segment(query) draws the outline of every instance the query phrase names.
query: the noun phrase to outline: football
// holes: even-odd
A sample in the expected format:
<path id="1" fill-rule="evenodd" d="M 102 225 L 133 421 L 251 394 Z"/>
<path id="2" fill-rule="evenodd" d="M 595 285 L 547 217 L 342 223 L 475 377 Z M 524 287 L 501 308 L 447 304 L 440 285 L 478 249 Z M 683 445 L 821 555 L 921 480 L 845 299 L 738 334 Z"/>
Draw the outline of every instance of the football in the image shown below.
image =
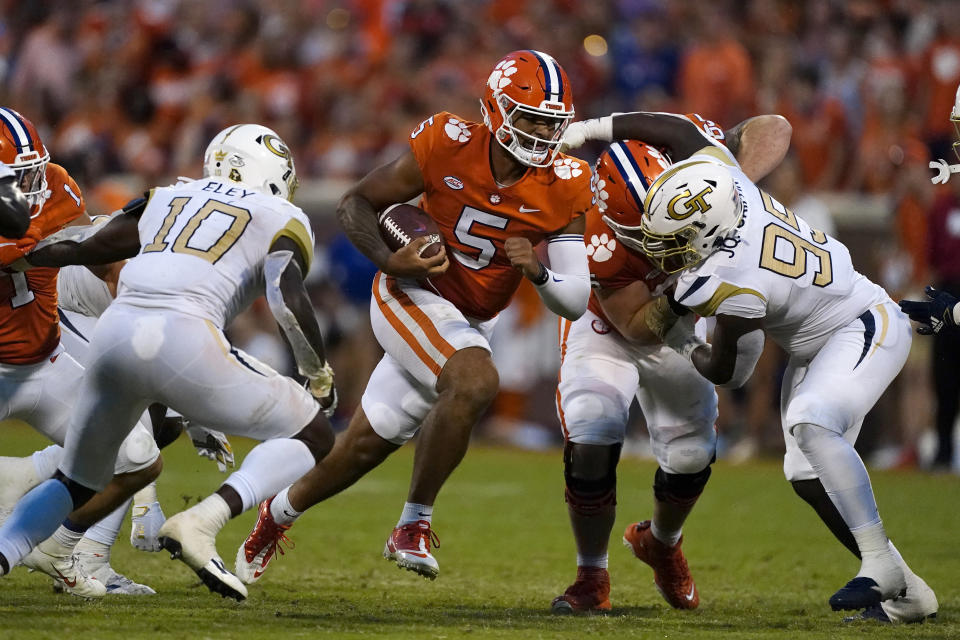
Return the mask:
<path id="1" fill-rule="evenodd" d="M 429 258 L 435 256 L 439 252 L 442 245 L 442 238 L 439 228 L 434 220 L 423 210 L 415 206 L 407 204 L 395 204 L 384 210 L 379 217 L 379 224 L 381 235 L 390 249 L 396 251 L 408 244 L 416 238 L 427 237 L 429 242 L 423 246 L 418 254 L 422 257 Z"/>

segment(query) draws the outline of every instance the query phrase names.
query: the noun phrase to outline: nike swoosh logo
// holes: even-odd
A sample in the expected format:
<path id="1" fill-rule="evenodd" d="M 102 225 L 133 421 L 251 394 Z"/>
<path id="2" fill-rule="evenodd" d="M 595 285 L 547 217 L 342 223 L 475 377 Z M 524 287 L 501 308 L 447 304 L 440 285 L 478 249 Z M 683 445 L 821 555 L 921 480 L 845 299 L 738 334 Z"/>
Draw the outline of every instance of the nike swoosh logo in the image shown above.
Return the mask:
<path id="1" fill-rule="evenodd" d="M 692 585 L 689 594 L 685 595 L 686 600 L 691 601 L 692 601 L 694 596 L 695 590 L 695 585 Z"/>
<path id="2" fill-rule="evenodd" d="M 298 517 L 296 515 L 289 512 L 285 509 L 282 509 L 284 515 L 290 518 L 294 518 Z"/>
<path id="3" fill-rule="evenodd" d="M 519 208 L 519 212 L 522 213 L 535 212 L 539 212 L 540 210 L 541 209 L 533 208 L 527 208 L 523 205 L 522 204 Z"/>
<path id="4" fill-rule="evenodd" d="M 561 282 L 564 280 L 561 278 L 557 278 L 556 275 L 553 275 L 552 278 L 554 282 Z"/>
<path id="5" fill-rule="evenodd" d="M 407 551 L 406 553 L 420 558 L 426 558 L 428 554 L 416 552 L 411 551 Z"/>
<path id="6" fill-rule="evenodd" d="M 265 571 L 265 569 L 256 569 L 253 575 L 254 579 L 256 579 L 260 577 Z"/>
<path id="7" fill-rule="evenodd" d="M 418 512 L 418 515 L 422 517 L 430 517 L 431 514 L 427 514 L 420 512 Z"/>
<path id="8" fill-rule="evenodd" d="M 69 579 L 61 573 L 58 569 L 54 568 L 54 569 L 57 574 L 67 587 L 71 588 L 75 587 L 77 583 L 77 579 L 75 578 L 72 580 Z"/>

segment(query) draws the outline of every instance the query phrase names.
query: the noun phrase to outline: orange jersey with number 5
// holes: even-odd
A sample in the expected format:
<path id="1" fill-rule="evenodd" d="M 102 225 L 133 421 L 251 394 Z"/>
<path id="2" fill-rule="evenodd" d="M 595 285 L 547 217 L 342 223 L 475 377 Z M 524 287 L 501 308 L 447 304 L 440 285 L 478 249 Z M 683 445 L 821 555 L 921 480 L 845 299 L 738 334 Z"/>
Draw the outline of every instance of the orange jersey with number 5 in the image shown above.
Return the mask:
<path id="1" fill-rule="evenodd" d="M 591 207 L 590 168 L 584 161 L 560 153 L 550 168 L 530 168 L 517 183 L 506 187 L 498 185 L 492 174 L 489 158 L 490 144 L 497 144 L 485 125 L 470 122 L 447 112 L 441 112 L 422 122 L 411 134 L 409 141 L 422 173 L 425 189 L 419 204 L 438 224 L 448 251 L 450 267 L 442 276 L 430 279 L 426 286 L 451 302 L 468 317 L 484 320 L 491 318 L 506 307 L 523 278 L 522 274 L 512 267 L 503 250 L 505 239 L 512 237 L 525 237 L 534 245 L 559 232 L 573 220 Z"/>
<path id="2" fill-rule="evenodd" d="M 0 363 L 19 365 L 36 363 L 48 356 L 57 346 L 60 338 L 57 305 L 57 275 L 59 270 L 55 268 L 36 268 L 23 273 L 0 273 Z M 7 266 L 24 256 L 35 247 L 40 240 L 60 230 L 85 212 L 85 205 L 78 186 L 63 167 L 49 162 L 46 169 L 46 177 L 50 196 L 43 204 L 38 215 L 32 219 L 26 235 L 17 241 L 0 236 L 0 266 Z"/>

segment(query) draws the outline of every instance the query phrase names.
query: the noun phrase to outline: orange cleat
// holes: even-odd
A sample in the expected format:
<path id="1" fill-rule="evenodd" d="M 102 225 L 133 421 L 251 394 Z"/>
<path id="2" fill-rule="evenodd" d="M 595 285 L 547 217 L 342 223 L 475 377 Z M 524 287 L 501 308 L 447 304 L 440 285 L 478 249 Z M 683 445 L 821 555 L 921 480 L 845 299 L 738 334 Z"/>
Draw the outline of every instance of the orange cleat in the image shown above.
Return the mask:
<path id="1" fill-rule="evenodd" d="M 439 572 L 438 563 L 431 553 L 431 543 L 439 549 L 439 540 L 436 534 L 432 531 L 430 523 L 423 519 L 413 523 L 409 523 L 395 527 L 387 541 L 383 553 L 384 558 L 395 561 L 398 566 L 415 572 L 432 580 L 436 578 Z"/>
<path id="2" fill-rule="evenodd" d="M 270 507 L 273 497 L 260 504 L 257 522 L 251 532 L 238 550 L 235 563 L 235 573 L 246 584 L 251 584 L 259 580 L 276 554 L 284 555 L 285 551 L 281 544 L 285 545 L 292 549 L 295 545 L 284 533 L 293 525 L 280 525 L 275 522 L 270 512 Z"/>
<path id="3" fill-rule="evenodd" d="M 624 545 L 631 549 L 635 556 L 653 568 L 655 585 L 662 596 L 672 607 L 679 609 L 696 609 L 699 604 L 699 594 L 681 549 L 682 537 L 673 548 L 666 545 L 655 538 L 652 534 L 649 521 L 628 525 L 623 538 Z"/>
<path id="4" fill-rule="evenodd" d="M 611 603 L 609 599 L 610 589 L 610 579 L 607 569 L 596 567 L 588 567 L 578 566 L 576 581 L 566 589 L 564 593 L 553 600 L 551 604 L 552 612 L 562 614 L 583 613 L 595 611 L 610 611 Z"/>

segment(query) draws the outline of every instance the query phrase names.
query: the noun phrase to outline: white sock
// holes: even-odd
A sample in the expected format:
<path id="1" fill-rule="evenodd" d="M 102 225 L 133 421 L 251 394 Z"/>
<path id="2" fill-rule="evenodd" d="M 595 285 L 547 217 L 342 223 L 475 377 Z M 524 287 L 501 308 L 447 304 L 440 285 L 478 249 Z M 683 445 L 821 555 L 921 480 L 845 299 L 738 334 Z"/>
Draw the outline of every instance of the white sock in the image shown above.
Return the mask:
<path id="1" fill-rule="evenodd" d="M 73 531 L 61 524 L 52 536 L 37 545 L 40 550 L 50 555 L 61 557 L 72 555 L 76 546 L 84 535 L 84 532 Z"/>
<path id="2" fill-rule="evenodd" d="M 579 553 L 577 555 L 577 567 L 594 567 L 606 569 L 608 568 L 608 554 L 604 553 L 600 555 L 593 556 L 583 555 Z"/>
<path id="3" fill-rule="evenodd" d="M 679 541 L 682 535 L 682 528 L 674 531 L 662 529 L 657 526 L 656 520 L 651 520 L 651 533 L 657 540 L 670 547 L 675 546 Z"/>
<path id="4" fill-rule="evenodd" d="M 907 564 L 898 550 L 891 541 L 888 540 L 889 550 L 894 559 L 901 568 L 906 578 L 910 578 L 916 576 Z"/>
<path id="5" fill-rule="evenodd" d="M 292 524 L 302 513 L 293 508 L 289 501 L 288 492 L 290 487 L 286 487 L 275 496 L 272 501 L 270 507 L 271 516 L 277 524 L 286 525 Z"/>
<path id="6" fill-rule="evenodd" d="M 406 502 L 404 506 L 399 520 L 397 526 L 416 522 L 423 520 L 429 523 L 432 521 L 432 514 L 433 506 Z"/>
<path id="7" fill-rule="evenodd" d="M 98 565 L 91 570 L 94 570 L 104 564 L 109 564 L 111 552 L 111 545 L 103 543 L 85 536 L 78 543 L 75 548 L 75 552 L 80 553 L 84 553 L 95 558 L 95 564 Z M 90 559 L 85 559 L 89 563 Z"/>
<path id="8" fill-rule="evenodd" d="M 244 459 L 241 467 L 228 478 L 225 483 L 233 488 L 241 496 L 244 512 L 291 484 L 313 468 L 315 461 L 311 452 L 303 441 L 290 438 L 279 438 L 265 441 L 253 448 Z"/>
<path id="9" fill-rule="evenodd" d="M 63 457 L 63 448 L 57 445 L 50 445 L 44 449 L 34 452 L 31 457 L 32 462 L 37 481 L 41 481 L 51 478 L 56 471 Z"/>
<path id="10" fill-rule="evenodd" d="M 123 504 L 87 530 L 84 536 L 84 540 L 90 540 L 98 542 L 109 547 L 113 545 L 117 538 L 124 518 L 132 502 L 132 497 Z"/>
<path id="11" fill-rule="evenodd" d="M 227 523 L 231 516 L 231 511 L 229 506 L 225 500 L 218 494 L 214 493 L 190 509 L 208 521 L 214 526 L 217 532 Z"/>

